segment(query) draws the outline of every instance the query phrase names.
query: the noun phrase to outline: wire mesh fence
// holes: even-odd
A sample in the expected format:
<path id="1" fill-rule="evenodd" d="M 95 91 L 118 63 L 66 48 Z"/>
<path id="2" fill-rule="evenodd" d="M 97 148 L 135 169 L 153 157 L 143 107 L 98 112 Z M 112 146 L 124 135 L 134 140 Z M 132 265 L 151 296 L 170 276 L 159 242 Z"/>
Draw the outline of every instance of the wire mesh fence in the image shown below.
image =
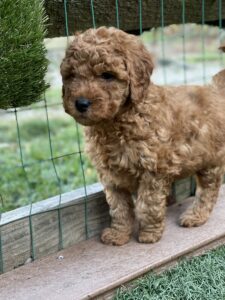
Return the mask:
<path id="1" fill-rule="evenodd" d="M 53 85 L 43 96 L 43 100 L 28 107 L 0 111 L 0 149 L 1 153 L 0 160 L 0 170 L 1 174 L 0 187 L 0 208 L 2 213 L 29 204 L 30 257 L 36 259 L 33 234 L 33 203 L 57 195 L 58 199 L 58 206 L 57 210 L 58 226 L 57 230 L 59 238 L 58 249 L 62 249 L 64 245 L 61 210 L 62 194 L 82 186 L 85 195 L 87 195 L 87 185 L 97 181 L 96 173 L 84 152 L 84 145 L 82 128 L 64 114 L 62 106 L 60 80 L 57 78 L 57 84 Z M 216 51 L 219 45 L 218 38 L 222 30 L 222 0 L 218 1 L 218 13 L 216 17 L 219 21 L 219 27 L 210 27 L 205 25 L 205 0 L 201 1 L 201 10 L 202 19 L 200 25 L 186 24 L 186 1 L 182 0 L 182 5 L 180 13 L 180 25 L 165 27 L 164 9 L 166 1 L 160 0 L 160 21 L 161 27 L 143 33 L 143 1 L 140 0 L 136 2 L 137 17 L 139 25 L 138 31 L 147 47 L 158 56 L 157 67 L 153 76 L 153 81 L 162 84 L 177 84 L 204 83 L 208 82 L 213 74 L 223 68 L 223 57 Z M 49 49 L 48 58 L 53 61 L 49 68 L 57 69 L 58 75 L 59 64 L 65 48 L 61 46 L 62 42 L 66 47 L 66 41 L 59 41 L 60 54 L 53 59 L 54 50 Z M 64 11 L 66 39 L 69 43 L 68 1 L 64 0 L 62 4 L 62 10 Z M 95 1 L 89 0 L 89 10 L 93 27 L 99 27 L 96 18 Z M 115 24 L 110 25 L 120 28 L 121 21 L 120 14 L 120 0 L 115 0 L 115 17 Z M 88 202 L 84 201 L 84 223 L 86 239 L 89 237 L 88 214 Z M 4 272 L 4 260 L 1 249 L 3 243 L 0 237 L 0 271 Z M 194 193 L 195 185 L 192 179 L 190 185 L 190 194 Z M 174 184 L 172 192 L 176 190 Z M 97 11 L 98 14 L 105 13 Z"/>

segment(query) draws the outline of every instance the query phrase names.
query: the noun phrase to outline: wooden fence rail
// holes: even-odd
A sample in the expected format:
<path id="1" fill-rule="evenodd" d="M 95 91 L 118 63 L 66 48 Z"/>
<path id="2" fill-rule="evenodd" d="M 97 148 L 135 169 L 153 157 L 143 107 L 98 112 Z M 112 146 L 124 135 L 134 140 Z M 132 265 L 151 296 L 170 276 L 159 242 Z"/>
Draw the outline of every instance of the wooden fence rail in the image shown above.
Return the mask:
<path id="1" fill-rule="evenodd" d="M 140 25 L 140 3 L 142 4 L 141 6 L 142 24 L 143 29 L 147 29 L 164 25 L 177 24 L 182 23 L 183 20 L 186 23 L 202 23 L 203 20 L 205 24 L 219 25 L 219 19 L 221 20 L 221 24 L 223 24 L 222 20 L 225 19 L 225 9 L 221 8 L 225 6 L 225 0 L 212 0 L 202 1 L 188 0 L 184 1 L 178 0 L 166 0 L 162 1 L 158 0 L 143 0 L 140 2 L 136 0 L 118 0 L 119 26 L 122 29 L 128 32 L 139 33 Z M 49 16 L 48 37 L 57 37 L 66 35 L 65 18 L 65 12 L 64 8 L 66 8 L 68 19 L 68 31 L 69 35 L 73 35 L 76 30 L 84 30 L 93 26 L 93 16 L 91 12 L 91 1 L 87 0 L 45 0 L 45 5 L 48 17 Z M 116 0 L 94 0 L 93 2 L 94 20 L 97 27 L 102 25 L 109 26 L 116 26 Z M 183 13 L 185 11 L 184 18 L 182 18 Z"/>

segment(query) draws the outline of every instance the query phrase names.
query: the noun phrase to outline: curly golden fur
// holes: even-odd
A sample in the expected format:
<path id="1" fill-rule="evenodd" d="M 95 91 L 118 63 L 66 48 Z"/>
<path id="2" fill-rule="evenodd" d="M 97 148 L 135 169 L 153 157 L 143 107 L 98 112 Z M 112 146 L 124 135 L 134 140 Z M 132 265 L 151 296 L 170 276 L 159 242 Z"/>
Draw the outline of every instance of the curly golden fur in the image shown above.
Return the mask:
<path id="1" fill-rule="evenodd" d="M 105 244 L 121 245 L 128 242 L 133 230 L 134 218 L 138 219 L 139 227 L 139 242 L 152 243 L 157 241 L 161 238 L 165 223 L 166 199 L 169 193 L 172 182 L 176 179 L 195 174 L 197 181 L 196 197 L 192 205 L 180 218 L 180 224 L 187 227 L 198 226 L 206 222 L 217 198 L 223 175 L 225 162 L 225 98 L 224 83 L 225 75 L 224 71 L 217 74 L 211 85 L 202 86 L 159 86 L 152 83 L 150 78 L 153 68 L 152 57 L 138 38 L 115 28 L 100 27 L 99 29 L 90 29 L 83 33 L 76 35 L 67 50 L 61 66 L 61 72 L 63 80 L 63 99 L 65 111 L 81 124 L 86 125 L 86 134 L 87 150 L 98 172 L 100 179 L 104 186 L 111 217 L 111 227 L 105 229 L 100 237 Z M 137 199 L 132 200 L 135 194 Z"/>

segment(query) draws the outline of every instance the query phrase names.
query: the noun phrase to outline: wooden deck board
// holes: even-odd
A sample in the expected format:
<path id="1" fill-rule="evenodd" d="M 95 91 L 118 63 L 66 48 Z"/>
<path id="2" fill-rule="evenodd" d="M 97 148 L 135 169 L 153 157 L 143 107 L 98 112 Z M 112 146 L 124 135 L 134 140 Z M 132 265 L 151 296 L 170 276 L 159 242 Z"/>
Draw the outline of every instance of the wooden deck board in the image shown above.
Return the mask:
<path id="1" fill-rule="evenodd" d="M 225 212 L 225 185 L 221 190 L 218 202 L 208 222 L 204 226 L 189 229 L 180 227 L 177 223 L 178 217 L 184 210 L 186 206 L 190 203 L 191 199 L 185 200 L 182 204 L 178 203 L 168 208 L 166 229 L 162 238 L 158 243 L 150 245 L 142 244 L 138 243 L 135 238 L 129 243 L 121 247 L 104 246 L 97 237 L 80 243 L 58 253 L 34 262 L 2 275 L 0 281 L 0 294 L 3 300 L 13 299 L 22 300 L 30 299 L 34 300 L 39 299 L 57 300 L 58 299 L 76 300 L 83 299 L 91 299 L 95 297 L 106 299 L 103 295 L 121 285 L 142 275 L 152 269 L 161 267 L 175 260 L 179 257 L 200 250 L 198 249 L 209 248 L 217 243 L 223 242 L 225 237 L 225 224 L 224 220 Z M 61 255 L 63 259 L 57 259 Z"/>

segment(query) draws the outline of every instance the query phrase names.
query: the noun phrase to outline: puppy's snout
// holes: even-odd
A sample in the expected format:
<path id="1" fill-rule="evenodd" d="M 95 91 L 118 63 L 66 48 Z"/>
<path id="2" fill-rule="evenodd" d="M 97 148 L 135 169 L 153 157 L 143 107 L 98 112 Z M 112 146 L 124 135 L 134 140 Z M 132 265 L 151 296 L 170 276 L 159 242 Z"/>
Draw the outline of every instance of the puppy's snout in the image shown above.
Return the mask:
<path id="1" fill-rule="evenodd" d="M 82 113 L 87 111 L 88 107 L 91 105 L 91 101 L 85 98 L 81 97 L 80 97 L 76 99 L 75 104 L 77 110 Z"/>

